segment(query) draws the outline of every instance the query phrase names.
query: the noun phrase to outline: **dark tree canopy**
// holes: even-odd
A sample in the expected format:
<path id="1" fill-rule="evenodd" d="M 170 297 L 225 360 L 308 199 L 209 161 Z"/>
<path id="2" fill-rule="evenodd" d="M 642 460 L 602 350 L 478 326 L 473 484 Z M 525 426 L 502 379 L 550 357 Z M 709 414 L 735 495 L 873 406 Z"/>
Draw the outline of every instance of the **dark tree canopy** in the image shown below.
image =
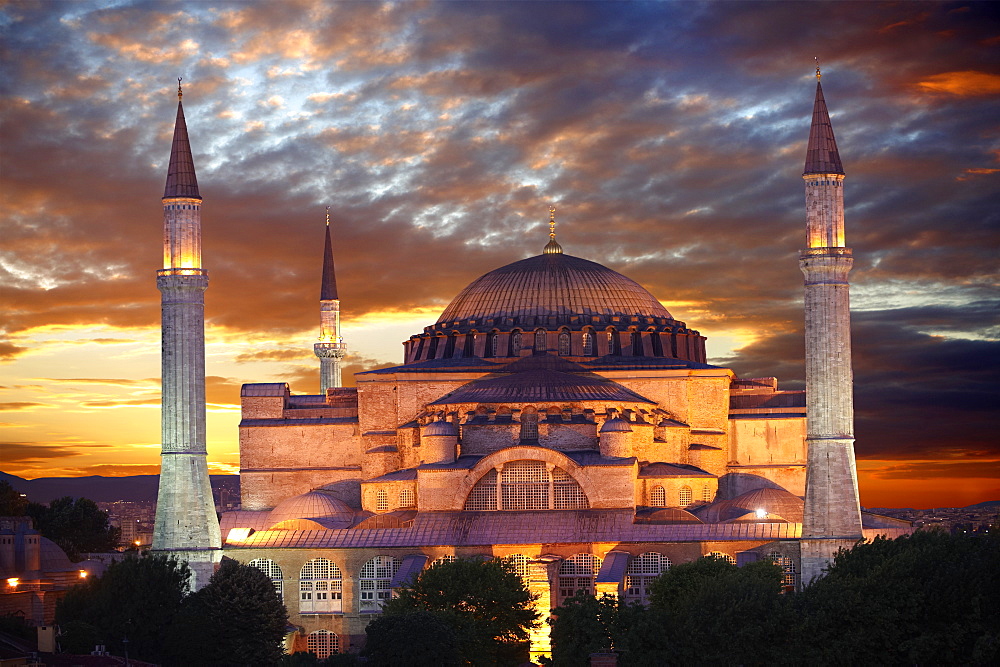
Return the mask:
<path id="1" fill-rule="evenodd" d="M 492 664 L 512 660 L 528 637 L 530 628 L 536 623 L 538 615 L 534 607 L 534 598 L 510 562 L 500 559 L 459 559 L 452 562 L 440 562 L 423 571 L 413 584 L 401 588 L 397 597 L 386 602 L 383 608 L 384 616 L 401 615 L 422 611 L 433 612 L 450 624 L 459 637 L 461 657 L 474 664 Z"/>
<path id="2" fill-rule="evenodd" d="M 268 576 L 257 568 L 241 564 L 231 558 L 223 558 L 219 568 L 205 587 L 189 596 L 184 602 L 182 627 L 188 651 L 205 664 L 220 665 L 273 665 L 280 661 L 283 651 L 282 646 L 288 620 L 287 612 Z"/>
<path id="3" fill-rule="evenodd" d="M 88 643 L 95 635 L 115 654 L 124 656 L 126 638 L 130 657 L 157 663 L 169 663 L 177 646 L 172 642 L 191 572 L 185 564 L 161 555 L 129 556 L 110 565 L 104 574 L 72 588 L 58 604 L 56 611 L 56 621 L 60 626 L 77 629 L 80 634 L 86 633 Z M 76 635 L 70 635 L 66 641 L 74 646 L 79 643 Z"/>
<path id="4" fill-rule="evenodd" d="M 36 503 L 28 503 L 27 512 L 34 520 L 37 528 L 42 535 L 56 543 L 72 561 L 81 559 L 81 554 L 89 552 L 106 552 L 116 549 L 120 535 L 120 529 L 110 525 L 107 513 L 99 509 L 93 501 L 85 498 L 76 499 L 68 496 L 54 500 L 47 506 Z"/>
<path id="5" fill-rule="evenodd" d="M 25 516 L 28 500 L 17 491 L 5 480 L 0 480 L 0 516 Z"/>
<path id="6" fill-rule="evenodd" d="M 365 630 L 367 638 L 363 654 L 368 664 L 378 667 L 418 667 L 431 666 L 450 667 L 462 664 L 459 640 L 454 621 L 441 612 L 423 611 L 415 611 L 408 613 L 383 615 L 369 623 Z"/>

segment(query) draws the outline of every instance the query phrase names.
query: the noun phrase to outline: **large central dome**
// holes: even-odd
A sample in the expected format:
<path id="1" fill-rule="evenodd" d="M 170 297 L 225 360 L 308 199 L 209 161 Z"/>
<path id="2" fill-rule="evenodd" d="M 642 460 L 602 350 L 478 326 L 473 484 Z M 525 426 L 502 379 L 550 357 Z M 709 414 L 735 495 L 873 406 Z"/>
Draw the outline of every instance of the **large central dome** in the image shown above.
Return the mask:
<path id="1" fill-rule="evenodd" d="M 671 315 L 655 297 L 636 282 L 598 263 L 565 254 L 558 253 L 540 255 L 512 263 L 485 274 L 464 288 L 444 311 L 436 323 L 441 324 L 511 320 L 529 326 L 553 317 L 560 323 L 567 323 L 575 316 L 590 322 L 595 315 L 604 322 L 618 316 L 627 322 L 633 317 L 670 319 Z"/>

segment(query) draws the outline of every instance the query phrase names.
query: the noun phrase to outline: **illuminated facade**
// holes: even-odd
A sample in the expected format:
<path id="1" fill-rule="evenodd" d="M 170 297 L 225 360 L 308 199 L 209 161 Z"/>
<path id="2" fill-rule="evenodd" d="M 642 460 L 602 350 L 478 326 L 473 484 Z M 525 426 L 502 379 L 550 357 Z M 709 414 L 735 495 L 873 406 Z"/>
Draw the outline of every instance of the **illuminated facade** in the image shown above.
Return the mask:
<path id="1" fill-rule="evenodd" d="M 677 319 L 644 287 L 605 266 L 566 254 L 556 241 L 554 214 L 543 253 L 490 271 L 464 288 L 434 323 L 405 341 L 402 365 L 357 374 L 352 389 L 324 379 L 321 395 L 294 395 L 285 383 L 243 385 L 240 433 L 242 510 L 222 516 L 225 553 L 268 572 L 300 631 L 290 638 L 289 650 L 344 651 L 360 646 L 366 624 L 397 588 L 436 560 L 467 556 L 502 556 L 512 560 L 535 594 L 542 616 L 580 589 L 644 602 L 650 581 L 671 566 L 713 553 L 739 563 L 768 558 L 784 566 L 789 587 L 802 582 L 804 525 L 810 540 L 860 537 L 860 515 L 855 504 L 815 500 L 823 490 L 807 467 L 808 460 L 839 489 L 853 485 L 853 458 L 833 466 L 812 460 L 832 434 L 839 452 L 851 432 L 842 420 L 846 400 L 842 380 L 833 392 L 839 404 L 806 403 L 806 392 L 780 390 L 774 378 L 737 378 L 732 370 L 706 363 L 704 337 Z M 829 229 L 841 196 L 830 168 L 813 173 L 808 168 L 810 268 L 818 256 L 842 260 L 842 231 Z M 328 228 L 321 303 L 335 301 Z M 532 634 L 532 656 L 548 653 L 547 625 Z M 866 515 L 870 530 L 888 534 L 905 529 Z M 830 346 L 849 335 L 844 315 L 838 314 Z M 810 368 L 838 362 L 826 352 L 811 352 Z M 835 296 L 807 296 L 807 309 L 820 309 Z M 851 526 L 849 533 L 814 519 L 822 514 Z M 813 413 L 836 413 L 829 434 Z M 809 314 L 811 332 L 831 324 Z"/>

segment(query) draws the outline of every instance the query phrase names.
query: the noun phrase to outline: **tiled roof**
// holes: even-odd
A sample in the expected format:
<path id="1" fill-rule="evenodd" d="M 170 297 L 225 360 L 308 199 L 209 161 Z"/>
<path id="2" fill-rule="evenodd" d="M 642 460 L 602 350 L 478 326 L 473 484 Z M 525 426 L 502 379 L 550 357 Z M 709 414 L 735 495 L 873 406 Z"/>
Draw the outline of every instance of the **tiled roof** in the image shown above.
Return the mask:
<path id="1" fill-rule="evenodd" d="M 638 478 L 683 477 L 705 477 L 714 478 L 716 476 L 702 469 L 692 465 L 676 463 L 672 464 L 660 462 L 656 462 L 644 466 L 639 470 Z"/>
<path id="2" fill-rule="evenodd" d="M 799 538 L 802 524 L 737 523 L 729 524 L 691 524 L 667 525 L 651 523 L 633 524 L 634 512 L 630 509 L 592 510 L 569 511 L 507 512 L 444 512 L 418 513 L 409 528 L 359 529 L 295 531 L 259 531 L 236 543 L 228 543 L 226 548 L 389 548 L 396 547 L 516 545 L 521 544 L 612 542 L 624 543 L 768 540 Z"/>
<path id="3" fill-rule="evenodd" d="M 200 199 L 200 195 L 186 125 L 182 104 L 179 99 L 166 182 L 163 198 L 183 197 Z"/>
<path id="4" fill-rule="evenodd" d="M 321 291 L 320 300 L 339 300 L 335 274 L 330 227 L 327 223 L 325 230 L 325 241 L 322 270 Z"/>
<path id="5" fill-rule="evenodd" d="M 804 169 L 804 174 L 845 174 L 843 166 L 841 162 L 821 85 L 817 82 L 816 95 Z"/>

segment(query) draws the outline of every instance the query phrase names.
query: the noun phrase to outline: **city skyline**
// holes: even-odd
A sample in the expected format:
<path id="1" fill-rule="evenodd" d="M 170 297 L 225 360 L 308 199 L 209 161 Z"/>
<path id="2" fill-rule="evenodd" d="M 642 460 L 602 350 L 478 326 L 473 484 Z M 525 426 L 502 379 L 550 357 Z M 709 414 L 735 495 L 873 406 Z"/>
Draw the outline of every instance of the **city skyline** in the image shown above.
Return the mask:
<path id="1" fill-rule="evenodd" d="M 400 3 L 115 3 L 9 4 L 1 10 L 13 62 L 7 76 L 3 130 L 4 281 L 4 471 L 22 476 L 156 473 L 159 448 L 159 313 L 154 271 L 161 266 L 160 204 L 179 76 L 184 76 L 186 114 L 204 202 L 209 423 L 211 472 L 236 472 L 240 384 L 291 379 L 293 391 L 318 391 L 319 369 L 315 357 L 325 206 L 330 206 L 346 344 L 345 381 L 354 370 L 401 362 L 401 342 L 433 322 L 460 289 L 485 271 L 540 252 L 548 237 L 548 205 L 557 206 L 558 238 L 566 253 L 602 263 L 645 285 L 674 315 L 707 336 L 710 361 L 749 377 L 777 375 L 781 388 L 802 388 L 802 278 L 796 256 L 805 243 L 801 174 L 814 88 L 812 56 L 820 57 L 824 87 L 846 172 L 847 243 L 856 253 L 852 281 L 858 453 L 863 506 L 959 506 L 1000 497 L 1000 456 L 996 436 L 997 309 L 995 251 L 1000 150 L 995 131 L 1000 84 L 997 21 L 976 3 L 859 4 L 814 3 Z"/>

